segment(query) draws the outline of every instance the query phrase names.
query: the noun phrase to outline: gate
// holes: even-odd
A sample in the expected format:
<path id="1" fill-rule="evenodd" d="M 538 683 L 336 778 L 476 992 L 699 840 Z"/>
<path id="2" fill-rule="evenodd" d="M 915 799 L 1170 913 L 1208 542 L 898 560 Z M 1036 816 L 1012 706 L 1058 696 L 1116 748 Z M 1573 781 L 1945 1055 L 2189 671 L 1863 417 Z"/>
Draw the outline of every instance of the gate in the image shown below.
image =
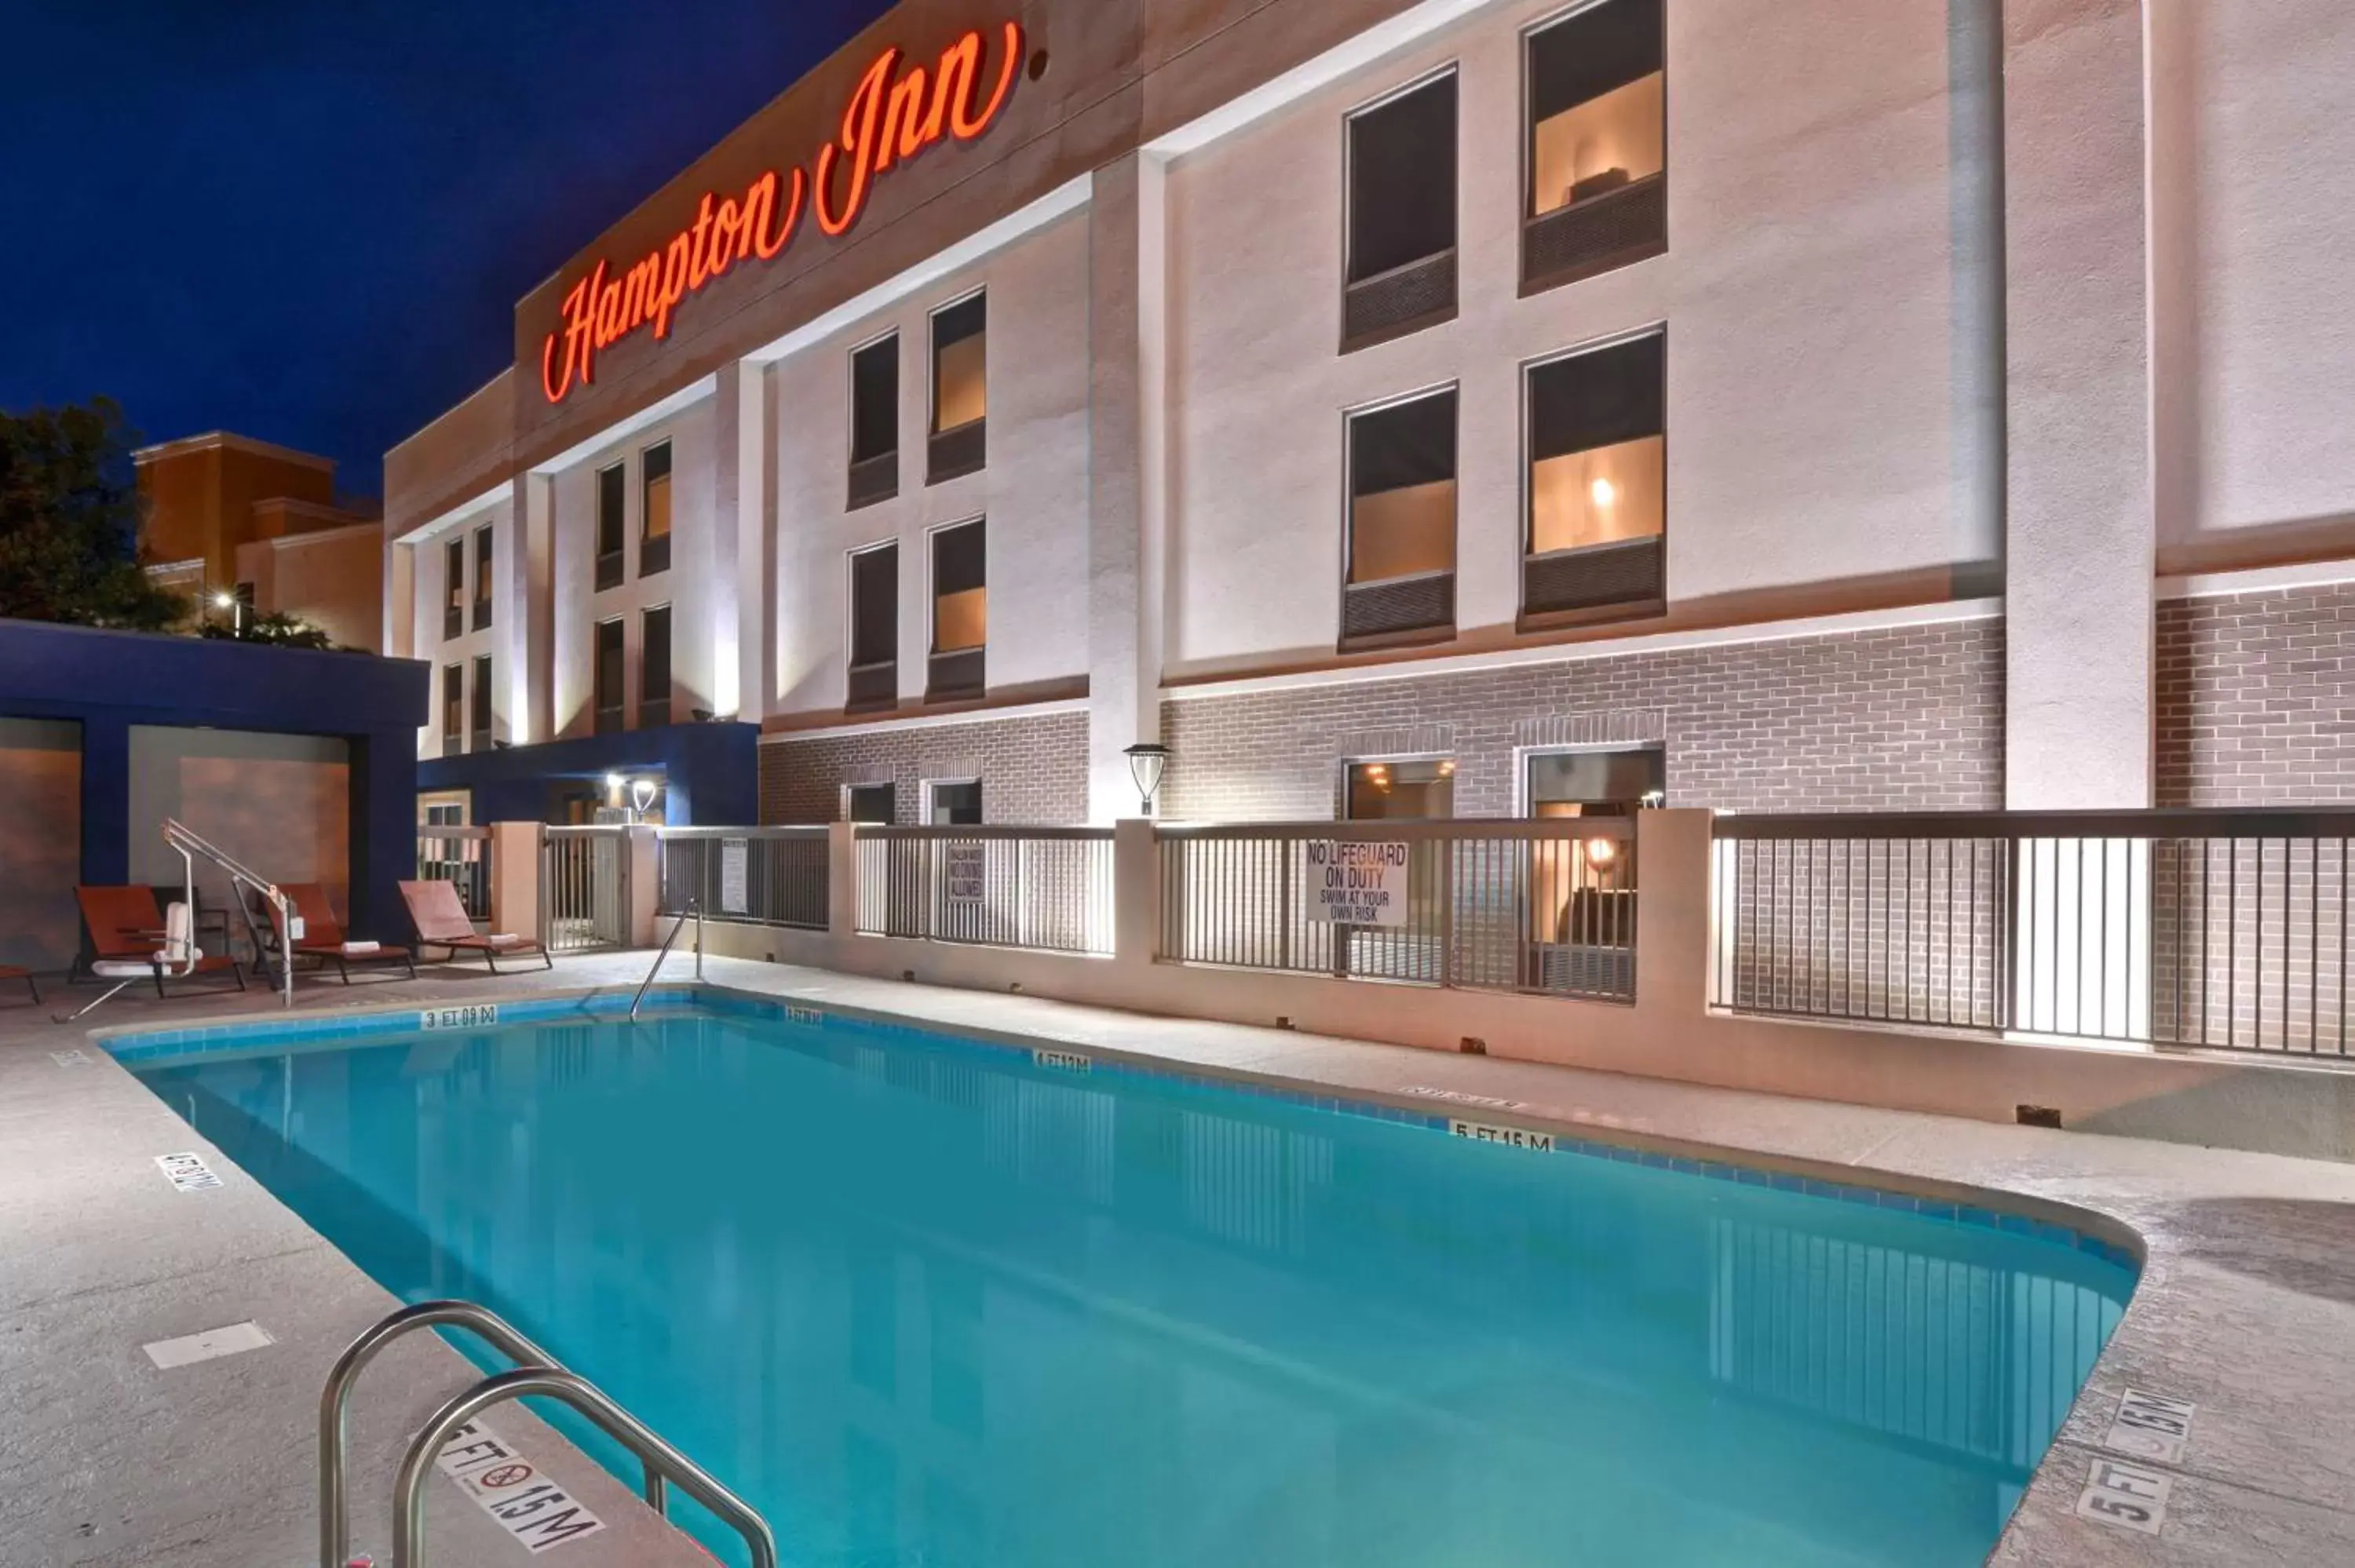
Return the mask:
<path id="1" fill-rule="evenodd" d="M 541 941 L 550 953 L 585 952 L 628 946 L 630 934 L 629 844 L 625 826 L 546 826 L 542 833 L 540 894 Z"/>

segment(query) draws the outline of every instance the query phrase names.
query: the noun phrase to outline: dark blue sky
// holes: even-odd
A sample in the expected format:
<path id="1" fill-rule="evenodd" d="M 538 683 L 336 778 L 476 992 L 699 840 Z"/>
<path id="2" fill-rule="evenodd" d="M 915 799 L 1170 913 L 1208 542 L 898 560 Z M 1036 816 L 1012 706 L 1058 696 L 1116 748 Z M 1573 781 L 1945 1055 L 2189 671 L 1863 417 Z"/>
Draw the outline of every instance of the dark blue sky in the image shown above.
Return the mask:
<path id="1" fill-rule="evenodd" d="M 223 428 L 336 457 L 346 491 L 376 494 L 383 450 L 480 386 L 509 359 L 514 302 L 623 213 L 888 7 L 884 0 L 0 0 L 0 409 L 112 395 L 148 440 Z"/>

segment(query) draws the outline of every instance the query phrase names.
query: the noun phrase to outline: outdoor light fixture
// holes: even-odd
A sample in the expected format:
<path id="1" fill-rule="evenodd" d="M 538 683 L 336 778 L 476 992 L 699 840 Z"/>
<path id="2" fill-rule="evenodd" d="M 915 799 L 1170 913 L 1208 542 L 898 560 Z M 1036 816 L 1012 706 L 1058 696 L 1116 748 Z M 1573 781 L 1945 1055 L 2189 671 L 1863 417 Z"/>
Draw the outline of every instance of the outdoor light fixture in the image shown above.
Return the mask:
<path id="1" fill-rule="evenodd" d="M 618 772 L 609 772 L 604 776 L 603 782 L 608 791 L 618 795 L 626 782 L 623 775 Z"/>
<path id="2" fill-rule="evenodd" d="M 655 780 L 649 778 L 639 778 L 631 782 L 630 790 L 631 798 L 635 813 L 642 818 L 653 803 L 658 788 Z"/>
<path id="3" fill-rule="evenodd" d="M 244 604 L 235 594 L 226 591 L 218 591 L 213 597 L 213 602 L 216 607 L 232 612 L 232 633 L 241 638 Z"/>
<path id="4" fill-rule="evenodd" d="M 1617 849 L 1615 842 L 1608 838 L 1595 837 L 1585 842 L 1584 850 L 1590 864 L 1600 867 L 1609 865 L 1616 860 Z"/>
<path id="5" fill-rule="evenodd" d="M 1141 797 L 1141 814 L 1148 818 L 1154 814 L 1154 800 L 1171 753 L 1168 747 L 1156 743 L 1134 744 L 1124 748 L 1133 780 Z"/>
<path id="6" fill-rule="evenodd" d="M 1593 482 L 1590 492 L 1593 503 L 1599 507 L 1610 507 L 1616 499 L 1616 488 L 1609 479 L 1599 477 Z"/>

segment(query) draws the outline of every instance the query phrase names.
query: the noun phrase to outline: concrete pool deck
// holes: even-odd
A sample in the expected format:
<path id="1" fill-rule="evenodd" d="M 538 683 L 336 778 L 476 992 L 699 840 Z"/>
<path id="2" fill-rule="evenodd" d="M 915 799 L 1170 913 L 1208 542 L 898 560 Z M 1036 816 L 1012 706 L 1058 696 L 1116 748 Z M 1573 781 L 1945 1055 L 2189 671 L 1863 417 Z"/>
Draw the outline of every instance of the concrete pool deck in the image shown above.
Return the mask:
<path id="1" fill-rule="evenodd" d="M 1217 1073 L 1327 1086 L 1436 1110 L 1448 1096 L 1478 1097 L 1483 1115 L 1657 1149 L 1723 1150 L 1736 1160 L 1927 1192 L 1985 1190 L 2092 1214 L 2139 1235 L 2149 1255 L 2136 1298 L 1991 1561 L 2011 1566 L 2355 1563 L 2355 1166 L 1859 1107 L 1234 1025 L 1131 1015 L 1003 993 L 937 989 L 741 960 L 710 959 L 709 983 L 946 1027 L 1194 1065 Z M 88 1028 L 50 1024 L 49 1010 L 0 1002 L 0 1564 L 287 1568 L 316 1560 L 314 1408 L 327 1367 L 349 1339 L 397 1304 L 91 1043 Z M 472 1375 L 454 1352 L 421 1336 L 389 1352 L 361 1383 L 353 1412 L 355 1547 L 386 1553 L 390 1468 L 405 1433 Z M 2198 1406 L 2180 1459 L 2127 1461 L 2167 1480 L 2164 1526 L 2156 1536 L 2079 1517 L 2078 1506 L 2127 1388 Z M 607 1531 L 561 1549 L 570 1568 L 706 1563 L 601 1469 L 512 1405 L 491 1424 L 606 1520 Z M 561 959 L 554 971 L 490 977 L 474 968 L 428 969 L 416 980 L 302 987 L 297 1011 L 468 1002 L 635 984 L 644 953 Z M 233 993 L 119 999 L 84 1022 L 109 1032 L 283 1016 L 271 997 Z M 495 1566 L 531 1556 L 439 1478 L 430 1487 L 436 1561 Z M 141 1346 L 250 1319 L 272 1336 L 263 1349 L 162 1372 Z M 196 1149 L 223 1178 L 220 1190 L 182 1194 L 160 1175 L 155 1157 Z"/>

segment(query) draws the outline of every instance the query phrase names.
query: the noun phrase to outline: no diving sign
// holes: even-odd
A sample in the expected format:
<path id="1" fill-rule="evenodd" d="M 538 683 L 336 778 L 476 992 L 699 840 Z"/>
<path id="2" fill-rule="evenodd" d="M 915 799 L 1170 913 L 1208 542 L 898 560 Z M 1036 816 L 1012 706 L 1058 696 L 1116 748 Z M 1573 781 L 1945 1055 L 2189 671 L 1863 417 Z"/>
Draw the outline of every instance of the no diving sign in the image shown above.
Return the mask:
<path id="1" fill-rule="evenodd" d="M 1408 923 L 1409 846 L 1406 842 L 1375 842 L 1343 841 L 1309 841 L 1305 845 L 1309 918 L 1317 921 L 1378 927 L 1403 927 Z"/>

